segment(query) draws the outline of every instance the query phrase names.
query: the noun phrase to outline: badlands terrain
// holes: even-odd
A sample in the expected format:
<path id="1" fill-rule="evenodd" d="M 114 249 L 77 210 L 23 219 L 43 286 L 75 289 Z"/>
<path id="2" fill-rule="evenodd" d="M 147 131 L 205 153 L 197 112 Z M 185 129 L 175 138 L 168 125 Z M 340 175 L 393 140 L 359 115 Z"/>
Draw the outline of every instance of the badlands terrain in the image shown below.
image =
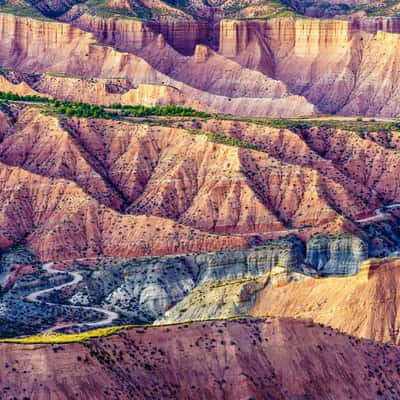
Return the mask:
<path id="1" fill-rule="evenodd" d="M 0 0 L 0 399 L 344 399 L 400 399 L 400 318 L 399 313 L 400 255 L 400 3 L 393 1 L 260 1 L 126 0 L 48 1 Z"/>

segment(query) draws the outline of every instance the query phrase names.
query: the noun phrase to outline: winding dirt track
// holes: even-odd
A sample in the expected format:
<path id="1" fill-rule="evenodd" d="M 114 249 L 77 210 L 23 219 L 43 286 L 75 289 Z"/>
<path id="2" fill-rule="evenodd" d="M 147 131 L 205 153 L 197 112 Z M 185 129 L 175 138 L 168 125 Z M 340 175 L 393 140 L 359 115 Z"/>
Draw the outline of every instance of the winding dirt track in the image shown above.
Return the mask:
<path id="1" fill-rule="evenodd" d="M 52 268 L 53 264 L 54 263 L 50 262 L 43 265 L 43 269 L 50 274 L 65 274 L 73 277 L 72 281 L 50 288 L 36 291 L 27 295 L 25 299 L 30 302 L 38 303 L 53 306 L 59 306 L 74 309 L 93 311 L 104 314 L 105 318 L 98 321 L 92 322 L 74 323 L 74 322 L 56 325 L 45 332 L 50 332 L 63 328 L 74 327 L 83 327 L 96 328 L 111 325 L 113 321 L 119 318 L 119 314 L 117 313 L 103 308 L 86 306 L 64 305 L 39 300 L 44 295 L 63 288 L 75 285 L 83 279 L 82 275 L 77 272 L 72 272 L 60 271 Z"/>
<path id="2" fill-rule="evenodd" d="M 358 223 L 365 223 L 378 222 L 384 220 L 385 220 L 391 216 L 386 211 L 390 209 L 400 208 L 400 203 L 393 203 L 393 204 L 382 207 L 375 210 L 375 215 L 365 218 L 357 220 L 355 221 Z"/>

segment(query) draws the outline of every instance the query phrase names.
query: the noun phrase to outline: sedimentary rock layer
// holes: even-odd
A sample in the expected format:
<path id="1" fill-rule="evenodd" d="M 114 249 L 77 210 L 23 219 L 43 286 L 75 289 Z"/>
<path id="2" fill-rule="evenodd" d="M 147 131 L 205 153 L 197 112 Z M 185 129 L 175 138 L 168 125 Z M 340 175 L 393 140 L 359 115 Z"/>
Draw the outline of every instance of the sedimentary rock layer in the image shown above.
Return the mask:
<path id="1" fill-rule="evenodd" d="M 166 97 L 165 101 L 182 103 L 185 97 L 188 103 L 202 105 L 221 112 L 236 114 L 284 116 L 312 114 L 317 112 L 390 117 L 399 115 L 398 82 L 400 35 L 396 31 L 394 19 L 383 32 L 381 20 L 374 20 L 370 29 L 362 28 L 362 20 L 355 21 L 281 18 L 265 20 L 222 20 L 219 29 L 219 52 L 207 40 L 207 30 L 212 30 L 203 23 L 187 22 L 173 24 L 145 23 L 129 19 L 105 18 L 83 15 L 73 23 L 82 29 L 63 23 L 40 21 L 1 14 L 0 64 L 27 72 L 58 72 L 84 78 L 128 78 L 132 89 L 141 84 L 167 85 L 174 88 L 174 93 L 125 96 L 124 102 L 136 102 L 147 97 Z M 71 96 L 70 90 L 63 94 L 58 87 L 58 94 L 64 97 Z M 105 97 L 99 94 L 98 103 Z M 47 93 L 55 92 L 47 87 Z"/>
<path id="2" fill-rule="evenodd" d="M 76 76 L 88 79 L 96 77 L 105 78 L 128 78 L 132 85 L 152 84 L 173 86 L 180 95 L 199 103 L 221 112 L 236 114 L 286 116 L 317 113 L 316 107 L 307 102 L 303 97 L 291 94 L 283 83 L 278 82 L 256 71 L 245 70 L 239 65 L 211 52 L 206 65 L 198 62 L 198 58 L 182 56 L 166 43 L 160 34 L 151 46 L 153 50 L 157 49 L 158 58 L 168 55 L 167 62 L 175 57 L 177 62 L 186 60 L 185 64 L 178 64 L 182 68 L 178 74 L 166 74 L 163 65 L 157 66 L 150 64 L 140 56 L 115 50 L 114 48 L 95 43 L 95 36 L 64 23 L 41 21 L 4 14 L 0 14 L 0 64 L 26 72 L 52 72 Z M 222 61 L 230 64 L 230 78 L 226 74 L 226 68 L 220 65 Z M 241 85 L 236 94 L 229 82 Z M 194 76 L 190 74 L 191 69 L 202 80 L 198 83 Z M 205 72 L 212 75 L 203 77 Z M 210 87 L 210 81 L 215 83 Z"/>
<path id="3" fill-rule="evenodd" d="M 398 50 L 400 35 L 380 31 L 372 34 L 359 30 L 349 22 L 336 20 L 298 19 L 275 19 L 270 21 L 221 21 L 220 48 L 221 53 L 233 58 L 244 66 L 267 72 L 272 70 L 274 77 L 286 83 L 292 92 L 303 95 L 323 112 L 353 115 L 372 115 L 393 116 L 399 113 L 397 97 L 398 67 Z M 257 57 L 249 56 L 256 53 Z"/>

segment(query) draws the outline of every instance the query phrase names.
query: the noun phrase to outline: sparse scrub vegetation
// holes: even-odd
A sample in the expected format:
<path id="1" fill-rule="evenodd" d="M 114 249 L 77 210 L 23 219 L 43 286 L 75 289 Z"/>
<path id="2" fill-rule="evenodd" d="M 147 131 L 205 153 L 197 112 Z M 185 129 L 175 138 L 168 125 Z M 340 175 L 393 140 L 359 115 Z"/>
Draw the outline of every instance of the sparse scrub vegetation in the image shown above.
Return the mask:
<path id="1" fill-rule="evenodd" d="M 253 123 L 278 129 L 301 130 L 316 128 L 345 130 L 360 133 L 364 132 L 391 131 L 400 131 L 400 121 L 390 121 L 386 122 L 373 119 L 369 120 L 363 119 L 355 119 L 343 120 L 339 119 L 335 120 L 311 119 L 304 119 L 300 118 L 296 119 L 282 118 L 247 118 L 222 116 L 221 119 L 230 119 Z"/>
<path id="2" fill-rule="evenodd" d="M 255 144 L 243 141 L 224 135 L 218 133 L 199 130 L 194 129 L 189 131 L 191 134 L 198 135 L 202 135 L 207 136 L 208 140 L 214 143 L 227 145 L 230 146 L 249 149 L 258 151 L 262 150 Z"/>

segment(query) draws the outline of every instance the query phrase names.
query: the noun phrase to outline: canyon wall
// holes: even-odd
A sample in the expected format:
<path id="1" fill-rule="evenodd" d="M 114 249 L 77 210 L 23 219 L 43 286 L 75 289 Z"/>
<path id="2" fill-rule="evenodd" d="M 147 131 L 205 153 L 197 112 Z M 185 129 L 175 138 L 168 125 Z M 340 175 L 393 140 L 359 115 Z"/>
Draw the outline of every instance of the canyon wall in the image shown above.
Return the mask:
<path id="1" fill-rule="evenodd" d="M 74 25 L 82 29 L 93 33 L 99 41 L 125 51 L 134 51 L 143 47 L 155 40 L 158 34 L 162 34 L 163 38 L 174 48 L 183 54 L 188 55 L 193 54 L 196 44 L 207 43 L 211 34 L 212 27 L 206 22 L 187 21 L 171 22 L 150 22 L 136 21 L 131 19 L 111 18 L 102 18 L 86 14 L 73 21 Z"/>
<path id="2" fill-rule="evenodd" d="M 0 65 L 29 73 L 49 72 L 89 79 L 97 77 L 104 78 L 128 78 L 133 86 L 148 84 L 172 86 L 193 102 L 192 105 L 201 104 L 215 111 L 234 114 L 284 116 L 313 114 L 317 112 L 316 108 L 302 97 L 290 94 L 284 84 L 274 80 L 256 71 L 245 70 L 239 65 L 214 54 L 203 58 L 207 62 L 200 62 L 202 58 L 184 56 L 173 49 L 165 40 L 162 35 L 158 35 L 155 42 L 150 47 L 153 59 L 158 60 L 161 64 L 150 63 L 141 54 L 137 55 L 118 51 L 111 47 L 97 43 L 93 35 L 66 24 L 24 18 L 1 14 L 0 49 Z M 169 68 L 171 61 L 177 68 L 175 73 Z M 230 72 L 228 76 L 226 68 L 225 62 L 229 63 Z"/>
<path id="3" fill-rule="evenodd" d="M 286 83 L 291 92 L 304 96 L 324 113 L 337 113 L 347 115 L 379 115 L 387 117 L 399 115 L 400 111 L 398 104 L 399 81 L 399 61 L 400 34 L 372 30 L 371 34 L 357 28 L 357 24 L 340 20 L 328 20 L 283 18 L 264 21 L 221 21 L 220 52 L 244 66 L 265 72 L 272 71 L 272 76 Z M 268 63 L 260 57 L 256 62 L 252 55 L 267 54 Z M 394 27 L 388 31 L 396 31 Z"/>
<path id="4" fill-rule="evenodd" d="M 296 239 L 276 241 L 262 246 L 249 249 L 203 253 L 164 257 L 152 257 L 127 261 L 113 266 L 108 264 L 99 270 L 94 272 L 72 299 L 75 304 L 98 303 L 101 299 L 106 306 L 116 308 L 124 314 L 142 321 L 152 321 L 163 316 L 168 309 L 183 299 L 196 287 L 208 282 L 240 279 L 261 276 L 277 265 L 284 265 L 290 269 L 302 269 L 303 252 L 301 242 Z"/>
<path id="5" fill-rule="evenodd" d="M 69 67 L 65 60 L 66 56 L 70 58 L 70 63 L 76 64 L 75 68 L 79 69 L 81 65 L 85 62 L 84 54 L 88 57 L 87 51 L 88 43 L 93 41 L 90 35 L 78 30 L 67 24 L 58 23 L 18 17 L 8 14 L 4 14 L 0 13 L 0 62 L 2 66 L 14 68 L 31 72 L 36 72 L 47 69 L 49 71 L 62 72 L 66 72 Z"/>
<path id="6" fill-rule="evenodd" d="M 355 28 L 360 29 L 366 32 L 374 34 L 378 32 L 378 31 L 382 31 L 390 33 L 400 33 L 400 17 L 359 17 L 351 17 L 350 20 Z"/>
<path id="7" fill-rule="evenodd" d="M 224 113 L 282 117 L 314 114 L 320 112 L 337 114 L 393 117 L 400 114 L 399 96 L 400 90 L 400 34 L 380 31 L 381 20 L 374 21 L 376 28 L 362 30 L 359 23 L 352 21 L 285 18 L 262 20 L 224 20 L 220 22 L 219 53 L 205 45 L 212 29 L 205 25 L 191 22 L 162 24 L 144 23 L 139 21 L 110 18 L 106 19 L 85 15 L 73 22 L 87 32 L 67 24 L 29 19 L 1 14 L 0 49 L 0 65 L 28 72 L 54 72 L 85 78 L 129 78 L 133 89 L 142 84 L 162 85 L 172 87 L 177 90 L 172 96 L 165 91 L 151 94 L 147 85 L 148 94 L 140 93 L 127 95 L 125 101 L 143 101 L 148 97 L 147 104 L 155 102 L 154 97 L 165 97 L 164 103 L 179 101 L 180 104 L 190 104 Z M 397 31 L 395 20 L 388 20 L 386 31 Z"/>

